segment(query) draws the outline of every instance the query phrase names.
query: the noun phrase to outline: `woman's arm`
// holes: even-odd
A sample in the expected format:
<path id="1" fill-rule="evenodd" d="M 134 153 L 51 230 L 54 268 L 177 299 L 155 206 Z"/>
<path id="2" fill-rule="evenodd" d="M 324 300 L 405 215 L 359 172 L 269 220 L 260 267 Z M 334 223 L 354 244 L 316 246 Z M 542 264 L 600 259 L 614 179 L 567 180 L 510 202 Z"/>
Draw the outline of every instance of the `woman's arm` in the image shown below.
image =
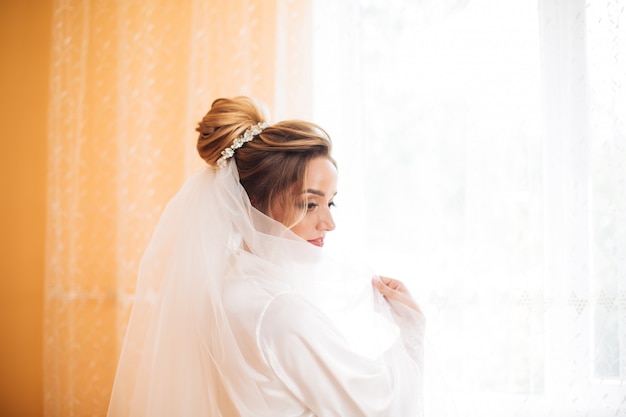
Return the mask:
<path id="1" fill-rule="evenodd" d="M 259 347 L 266 361 L 291 392 L 317 416 L 396 416 L 411 417 L 421 415 L 421 364 L 410 356 L 399 341 L 380 357 L 373 360 L 355 353 L 325 315 L 296 294 L 284 294 L 276 298 L 266 310 L 259 327 Z"/>
<path id="2" fill-rule="evenodd" d="M 421 368 L 423 368 L 424 356 L 424 343 L 425 319 L 423 314 L 407 288 L 401 281 L 382 276 L 377 276 L 372 279 L 372 284 L 386 300 L 391 308 L 394 320 L 400 329 L 404 345 L 408 353 L 419 363 Z"/>

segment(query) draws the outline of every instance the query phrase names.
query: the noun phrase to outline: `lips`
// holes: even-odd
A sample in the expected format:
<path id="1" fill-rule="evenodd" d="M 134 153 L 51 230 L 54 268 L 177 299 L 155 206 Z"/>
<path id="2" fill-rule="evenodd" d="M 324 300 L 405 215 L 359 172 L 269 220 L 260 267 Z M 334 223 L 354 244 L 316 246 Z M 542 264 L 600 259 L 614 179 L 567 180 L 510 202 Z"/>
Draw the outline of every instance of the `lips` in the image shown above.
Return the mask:
<path id="1" fill-rule="evenodd" d="M 310 240 L 307 241 L 310 243 L 314 245 L 319 247 L 323 247 L 324 245 L 324 238 L 322 237 L 319 238 Z"/>

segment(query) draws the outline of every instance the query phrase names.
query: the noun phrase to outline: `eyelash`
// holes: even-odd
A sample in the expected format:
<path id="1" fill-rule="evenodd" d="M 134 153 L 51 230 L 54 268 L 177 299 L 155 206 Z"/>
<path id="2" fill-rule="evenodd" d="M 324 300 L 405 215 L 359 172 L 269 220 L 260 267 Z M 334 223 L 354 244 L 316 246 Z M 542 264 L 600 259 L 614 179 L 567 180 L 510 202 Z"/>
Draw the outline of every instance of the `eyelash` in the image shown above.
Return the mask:
<path id="1" fill-rule="evenodd" d="M 317 205 L 319 204 L 311 202 L 307 204 L 307 211 L 309 211 L 319 206 Z M 336 205 L 334 202 L 330 202 L 329 204 L 328 202 L 328 207 L 331 208 L 336 207 Z"/>

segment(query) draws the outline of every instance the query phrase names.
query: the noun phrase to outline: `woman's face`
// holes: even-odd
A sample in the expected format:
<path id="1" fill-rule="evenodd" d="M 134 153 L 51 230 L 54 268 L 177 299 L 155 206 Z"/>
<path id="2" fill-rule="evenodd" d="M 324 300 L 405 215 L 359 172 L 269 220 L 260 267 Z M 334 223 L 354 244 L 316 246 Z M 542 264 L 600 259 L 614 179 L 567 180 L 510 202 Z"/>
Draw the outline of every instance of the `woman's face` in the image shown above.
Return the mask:
<path id="1" fill-rule="evenodd" d="M 319 247 L 323 246 L 326 233 L 335 229 L 335 224 L 332 217 L 331 209 L 334 205 L 333 200 L 337 191 L 337 169 L 327 157 L 317 157 L 310 161 L 307 168 L 307 173 L 304 182 L 304 190 L 299 197 L 299 204 L 305 205 L 306 209 L 305 214 L 291 229 L 294 233 L 310 243 Z M 274 207 L 272 211 L 274 219 L 282 222 L 284 218 L 284 210 L 280 207 Z"/>

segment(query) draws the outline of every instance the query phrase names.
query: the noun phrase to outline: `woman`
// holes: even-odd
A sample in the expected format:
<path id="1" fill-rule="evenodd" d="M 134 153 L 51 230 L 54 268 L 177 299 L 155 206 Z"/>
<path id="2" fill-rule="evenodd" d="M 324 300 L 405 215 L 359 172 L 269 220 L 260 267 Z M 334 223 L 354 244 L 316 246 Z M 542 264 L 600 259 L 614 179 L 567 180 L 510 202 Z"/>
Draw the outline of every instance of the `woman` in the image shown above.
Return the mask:
<path id="1" fill-rule="evenodd" d="M 352 265 L 337 262 L 322 251 L 326 234 L 335 228 L 331 210 L 337 187 L 337 172 L 328 135 L 313 123 L 289 121 L 268 125 L 262 108 L 249 98 L 217 99 L 199 125 L 198 152 L 210 167 L 192 177 L 169 203 L 157 227 L 140 265 L 136 297 L 118 368 L 108 416 L 421 416 L 421 393 L 423 317 L 411 295 L 399 281 L 372 275 Z"/>

